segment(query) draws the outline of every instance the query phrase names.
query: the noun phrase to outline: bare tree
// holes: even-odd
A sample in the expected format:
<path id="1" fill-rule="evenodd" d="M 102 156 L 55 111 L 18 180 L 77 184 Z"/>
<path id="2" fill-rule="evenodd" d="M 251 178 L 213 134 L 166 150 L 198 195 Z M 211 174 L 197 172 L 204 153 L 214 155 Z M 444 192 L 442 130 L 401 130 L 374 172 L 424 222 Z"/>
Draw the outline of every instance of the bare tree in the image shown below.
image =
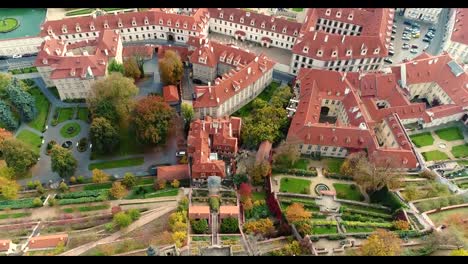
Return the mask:
<path id="1" fill-rule="evenodd" d="M 275 166 L 283 168 L 289 168 L 293 166 L 296 161 L 300 158 L 300 154 L 298 144 L 293 144 L 283 141 L 276 149 L 274 156 L 273 154 L 273 159 Z"/>

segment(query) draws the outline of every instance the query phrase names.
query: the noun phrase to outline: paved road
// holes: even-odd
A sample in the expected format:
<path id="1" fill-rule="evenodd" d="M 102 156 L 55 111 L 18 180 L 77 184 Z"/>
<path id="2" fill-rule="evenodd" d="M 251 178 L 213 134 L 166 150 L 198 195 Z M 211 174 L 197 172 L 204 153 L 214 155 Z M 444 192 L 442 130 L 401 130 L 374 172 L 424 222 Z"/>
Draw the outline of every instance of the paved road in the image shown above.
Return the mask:
<path id="1" fill-rule="evenodd" d="M 449 17 L 451 13 L 455 9 L 447 8 L 443 8 L 440 14 L 438 23 L 434 25 L 436 28 L 436 34 L 427 52 L 433 55 L 438 55 L 443 52 L 443 47 L 446 41 L 447 41 L 448 27 L 448 23 Z"/>

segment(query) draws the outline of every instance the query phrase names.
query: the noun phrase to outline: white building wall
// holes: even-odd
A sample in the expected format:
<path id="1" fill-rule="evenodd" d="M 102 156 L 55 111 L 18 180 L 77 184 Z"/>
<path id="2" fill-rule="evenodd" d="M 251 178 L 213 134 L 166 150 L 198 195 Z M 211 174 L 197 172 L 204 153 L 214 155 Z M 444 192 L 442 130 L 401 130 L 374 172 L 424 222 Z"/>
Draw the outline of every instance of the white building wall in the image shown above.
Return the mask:
<path id="1" fill-rule="evenodd" d="M 448 46 L 446 50 L 454 60 L 455 60 L 459 63 L 466 64 L 468 64 L 468 45 L 462 43 L 450 41 L 450 40 L 446 42 L 448 42 Z"/>
<path id="2" fill-rule="evenodd" d="M 429 23 L 437 23 L 439 18 L 439 16 L 442 10 L 442 8 L 406 8 L 404 16 L 405 17 L 412 20 L 416 20 Z"/>
<path id="3" fill-rule="evenodd" d="M 0 56 L 9 56 L 17 54 L 36 53 L 38 52 L 41 44 L 42 44 L 43 40 L 41 37 L 27 37 L 25 38 L 18 38 L 12 39 L 0 40 Z"/>
<path id="4" fill-rule="evenodd" d="M 347 154 L 347 149 L 343 147 L 327 146 L 323 146 L 307 144 L 300 144 L 299 146 L 299 150 L 301 154 L 305 155 L 309 155 L 315 153 L 320 153 L 321 156 L 336 157 L 345 157 Z"/>

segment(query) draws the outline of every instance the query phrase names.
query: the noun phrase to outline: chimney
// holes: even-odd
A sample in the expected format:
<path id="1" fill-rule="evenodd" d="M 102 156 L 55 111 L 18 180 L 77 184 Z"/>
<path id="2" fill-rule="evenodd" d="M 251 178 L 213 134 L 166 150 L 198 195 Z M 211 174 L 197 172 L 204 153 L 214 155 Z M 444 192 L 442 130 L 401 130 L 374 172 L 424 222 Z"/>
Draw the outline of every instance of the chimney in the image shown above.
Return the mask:
<path id="1" fill-rule="evenodd" d="M 232 123 L 229 123 L 229 136 L 232 137 Z"/>
<path id="2" fill-rule="evenodd" d="M 342 42 L 343 44 L 346 36 L 347 35 L 343 35 L 341 43 Z"/>
<path id="3" fill-rule="evenodd" d="M 60 49 L 58 47 L 55 51 L 57 55 L 60 55 Z"/>
<path id="4" fill-rule="evenodd" d="M 212 53 L 213 51 L 213 47 L 212 46 L 210 50 L 211 50 Z"/>
<path id="5" fill-rule="evenodd" d="M 47 47 L 43 50 L 49 55 L 50 55 L 50 51 L 48 47 Z"/>
<path id="6" fill-rule="evenodd" d="M 326 35 L 324 39 L 325 44 L 328 40 L 328 35 Z"/>
<path id="7" fill-rule="evenodd" d="M 250 76 L 251 72 L 251 68 L 250 66 L 247 70 L 247 72 Z"/>
<path id="8" fill-rule="evenodd" d="M 202 128 L 204 132 L 205 130 L 205 120 L 202 120 Z"/>
<path id="9" fill-rule="evenodd" d="M 106 49 L 104 49 L 104 52 L 106 56 L 109 56 L 108 50 Z"/>
<path id="10" fill-rule="evenodd" d="M 199 55 L 201 55 L 201 50 L 199 50 Z"/>
<path id="11" fill-rule="evenodd" d="M 317 35 L 317 32 L 315 32 L 314 35 L 313 40 L 315 40 Z"/>

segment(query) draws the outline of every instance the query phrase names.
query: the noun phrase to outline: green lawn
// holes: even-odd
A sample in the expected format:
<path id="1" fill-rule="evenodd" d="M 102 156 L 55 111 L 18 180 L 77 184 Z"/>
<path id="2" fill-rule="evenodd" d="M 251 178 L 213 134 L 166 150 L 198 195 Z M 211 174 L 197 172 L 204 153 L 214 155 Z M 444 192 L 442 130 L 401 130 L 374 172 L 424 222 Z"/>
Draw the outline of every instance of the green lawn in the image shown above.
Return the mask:
<path id="1" fill-rule="evenodd" d="M 0 219 L 6 219 L 15 218 L 19 218 L 26 217 L 31 215 L 31 213 L 26 213 L 22 212 L 20 213 L 4 214 L 0 214 Z"/>
<path id="2" fill-rule="evenodd" d="M 339 173 L 340 171 L 341 165 L 343 164 L 344 160 L 345 159 L 335 158 L 328 158 L 326 159 L 329 171 L 329 172 L 334 173 Z"/>
<path id="3" fill-rule="evenodd" d="M 372 232 L 376 229 L 372 227 L 350 226 L 346 226 L 346 229 L 347 233 L 357 233 Z"/>
<path id="4" fill-rule="evenodd" d="M 92 13 L 95 9 L 93 8 L 84 8 L 86 9 L 81 9 L 79 10 L 66 13 L 65 16 L 70 16 L 83 15 Z"/>
<path id="5" fill-rule="evenodd" d="M 452 147 L 452 151 L 451 151 L 455 158 L 463 158 L 468 156 L 468 144 L 463 144 L 465 145 L 460 145 Z"/>
<path id="6" fill-rule="evenodd" d="M 78 119 L 82 120 L 83 121 L 88 122 L 88 116 L 89 112 L 88 108 L 78 108 Z"/>
<path id="7" fill-rule="evenodd" d="M 112 186 L 112 182 L 107 182 L 105 183 L 101 183 L 89 185 L 84 186 L 83 189 L 84 191 L 89 190 L 107 189 L 110 189 Z"/>
<path id="8" fill-rule="evenodd" d="M 337 197 L 337 198 L 341 199 L 358 201 L 362 201 L 365 199 L 364 198 L 359 189 L 356 185 L 352 184 L 351 184 L 332 183 L 336 191 Z M 355 186 L 354 190 L 353 188 L 352 190 L 351 186 Z"/>
<path id="9" fill-rule="evenodd" d="M 294 163 L 293 168 L 295 169 L 308 170 L 308 165 L 309 161 L 306 159 L 300 159 Z"/>
<path id="10" fill-rule="evenodd" d="M 253 201 L 261 200 L 265 200 L 266 198 L 265 192 L 252 192 L 252 197 Z"/>
<path id="11" fill-rule="evenodd" d="M 425 160 L 428 161 L 445 160 L 449 159 L 449 157 L 444 153 L 438 150 L 433 150 L 435 151 L 423 152 L 422 154 Z"/>
<path id="12" fill-rule="evenodd" d="M 42 132 L 45 127 L 49 111 L 50 105 L 49 101 L 48 100 L 37 87 L 29 90 L 29 93 L 35 98 L 37 110 L 38 110 L 38 114 L 36 118 L 28 124 L 30 127 Z"/>
<path id="13" fill-rule="evenodd" d="M 466 219 L 468 216 L 468 207 L 466 207 L 462 208 L 452 209 L 440 212 L 434 213 L 428 215 L 431 220 L 437 225 L 443 224 L 445 220 L 446 220 L 452 215 L 458 214 L 462 216 L 462 219 Z"/>
<path id="14" fill-rule="evenodd" d="M 101 169 L 107 169 L 125 167 L 136 166 L 140 165 L 144 163 L 144 158 L 142 157 L 138 157 L 140 158 L 134 158 L 118 160 L 109 161 L 89 164 L 88 169 L 91 170 L 96 169 L 94 168 Z"/>
<path id="15" fill-rule="evenodd" d="M 0 18 L 0 33 L 9 32 L 15 29 L 19 26 L 19 23 L 17 19 L 13 18 Z"/>
<path id="16" fill-rule="evenodd" d="M 292 8 L 293 11 L 298 12 L 302 12 L 304 8 Z"/>
<path id="17" fill-rule="evenodd" d="M 452 141 L 457 140 L 464 139 L 463 135 L 459 128 L 457 127 L 448 127 L 450 128 L 439 129 L 441 130 L 436 130 L 435 133 L 442 139 L 448 141 Z"/>
<path id="18" fill-rule="evenodd" d="M 30 146 L 31 146 L 33 150 L 37 153 L 39 153 L 40 147 L 42 140 L 39 135 L 36 134 L 28 130 L 24 129 L 17 135 L 17 137 L 16 138 L 24 142 Z"/>
<path id="19" fill-rule="evenodd" d="M 415 135 L 411 135 L 410 138 L 414 144 L 418 147 L 421 147 L 433 145 L 434 139 L 429 131 L 424 133 L 416 134 Z"/>
<path id="20" fill-rule="evenodd" d="M 80 133 L 81 129 L 80 125 L 79 124 L 75 122 L 72 122 L 65 125 L 60 129 L 60 133 L 62 137 L 67 138 L 72 138 L 76 136 Z M 66 131 L 72 127 L 74 128 L 73 132 L 69 133 Z"/>
<path id="21" fill-rule="evenodd" d="M 60 100 L 60 96 L 58 91 L 56 87 L 52 87 L 48 88 L 51 93 L 58 99 Z"/>
<path id="22" fill-rule="evenodd" d="M 280 186 L 280 192 L 299 193 L 303 193 L 304 189 L 310 190 L 309 189 L 310 185 L 310 181 L 308 180 L 299 179 L 293 178 L 285 177 L 281 179 Z"/>
<path id="23" fill-rule="evenodd" d="M 59 111 L 58 118 L 58 123 L 59 123 L 73 119 L 75 112 L 75 108 L 59 108 L 58 111 Z"/>
<path id="24" fill-rule="evenodd" d="M 178 194 L 178 189 L 177 189 L 170 187 L 166 187 L 166 189 L 160 190 L 155 190 L 153 186 L 154 185 L 144 185 L 146 186 L 137 186 L 133 187 L 131 191 L 129 193 L 125 198 L 126 199 L 137 199 L 154 198 L 158 197 L 175 196 Z M 137 193 L 137 189 L 138 189 L 141 187 L 146 191 L 143 193 Z"/>
<path id="25" fill-rule="evenodd" d="M 107 12 L 111 11 L 122 10 L 127 9 L 125 8 L 100 8 L 103 10 Z"/>
<path id="26" fill-rule="evenodd" d="M 458 163 L 458 164 L 462 166 L 468 166 L 468 160 L 461 160 L 456 162 Z"/>
<path id="27" fill-rule="evenodd" d="M 88 206 L 77 207 L 65 208 L 61 210 L 66 213 L 71 213 L 75 211 L 84 212 L 100 210 L 107 209 L 110 207 L 108 204 L 102 204 L 104 205 Z"/>
<path id="28" fill-rule="evenodd" d="M 337 227 L 333 225 L 328 225 L 326 226 L 313 226 L 313 234 L 317 235 L 324 234 L 337 234 L 338 232 Z"/>

